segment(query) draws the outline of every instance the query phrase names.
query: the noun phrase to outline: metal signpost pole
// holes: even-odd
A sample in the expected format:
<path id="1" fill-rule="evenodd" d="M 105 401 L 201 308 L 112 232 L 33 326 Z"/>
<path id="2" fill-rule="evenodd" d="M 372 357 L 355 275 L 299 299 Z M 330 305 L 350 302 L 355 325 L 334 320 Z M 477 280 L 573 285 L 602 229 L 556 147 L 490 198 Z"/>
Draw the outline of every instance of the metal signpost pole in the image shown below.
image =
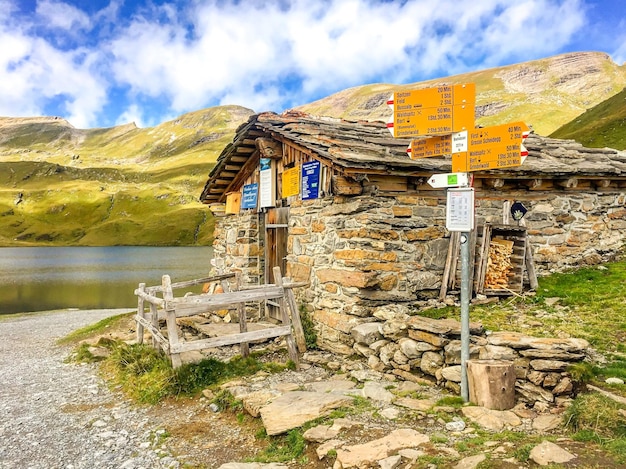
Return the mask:
<path id="1" fill-rule="evenodd" d="M 470 284 L 469 283 L 470 257 L 469 240 L 470 236 L 470 232 L 462 232 L 460 236 L 461 250 L 461 344 L 461 396 L 465 402 L 469 402 L 469 391 L 467 371 L 467 362 L 469 358 L 470 335 L 469 326 Z"/>

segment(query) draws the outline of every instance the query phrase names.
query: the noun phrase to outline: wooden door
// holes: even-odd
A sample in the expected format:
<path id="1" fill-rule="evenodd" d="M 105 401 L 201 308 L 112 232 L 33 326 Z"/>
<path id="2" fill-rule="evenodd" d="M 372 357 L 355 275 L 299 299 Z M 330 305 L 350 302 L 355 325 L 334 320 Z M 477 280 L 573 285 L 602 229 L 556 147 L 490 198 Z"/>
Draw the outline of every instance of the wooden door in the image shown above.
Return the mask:
<path id="1" fill-rule="evenodd" d="M 265 261 L 264 276 L 266 284 L 273 283 L 277 283 L 273 276 L 273 269 L 277 266 L 279 267 L 283 276 L 285 275 L 286 267 L 289 207 L 267 209 L 265 223 Z M 280 312 L 277 304 L 267 300 L 266 310 L 269 317 L 279 320 L 281 319 Z"/>

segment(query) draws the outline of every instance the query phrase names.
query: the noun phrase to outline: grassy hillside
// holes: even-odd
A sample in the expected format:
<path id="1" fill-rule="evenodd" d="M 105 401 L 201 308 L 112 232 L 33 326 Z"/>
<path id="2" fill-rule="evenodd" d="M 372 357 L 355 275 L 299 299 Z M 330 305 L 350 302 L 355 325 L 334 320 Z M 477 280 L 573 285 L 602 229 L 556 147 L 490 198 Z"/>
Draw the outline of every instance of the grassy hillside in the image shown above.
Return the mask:
<path id="1" fill-rule="evenodd" d="M 0 245 L 205 245 L 211 243 L 213 220 L 207 208 L 197 200 L 207 176 L 221 150 L 231 141 L 235 130 L 253 111 L 239 107 L 224 106 L 194 112 L 152 128 L 139 129 L 133 124 L 106 129 L 79 130 L 74 128 L 66 121 L 58 118 L 0 119 Z"/>
<path id="2" fill-rule="evenodd" d="M 567 54 L 539 60 L 404 85 L 378 84 L 361 86 L 345 90 L 309 104 L 301 106 L 297 109 L 312 114 L 350 119 L 387 120 L 391 114 L 386 102 L 392 92 L 428 87 L 440 84 L 455 84 L 471 82 L 476 84 L 476 124 L 486 126 L 521 120 L 532 126 L 534 131 L 541 135 L 548 135 L 589 108 L 616 94 L 626 86 L 626 65 L 619 66 L 613 62 L 607 54 L 596 52 Z"/>
<path id="3" fill-rule="evenodd" d="M 575 140 L 586 146 L 600 148 L 607 147 L 626 151 L 626 87 L 621 92 L 597 105 L 558 129 L 550 137 Z"/>

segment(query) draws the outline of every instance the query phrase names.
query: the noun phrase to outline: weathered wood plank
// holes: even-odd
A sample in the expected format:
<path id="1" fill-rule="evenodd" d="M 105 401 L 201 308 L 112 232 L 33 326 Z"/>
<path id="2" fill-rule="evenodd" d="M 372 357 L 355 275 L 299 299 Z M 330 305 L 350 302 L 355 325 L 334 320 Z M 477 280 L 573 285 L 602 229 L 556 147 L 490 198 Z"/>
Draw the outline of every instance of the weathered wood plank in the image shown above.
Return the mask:
<path id="1" fill-rule="evenodd" d="M 163 336 L 158 329 L 153 327 L 151 323 L 138 315 L 134 317 L 138 323 L 142 324 L 143 327 L 149 331 L 153 339 L 153 341 L 157 341 L 162 347 L 164 351 L 169 352 L 169 344 L 168 339 Z"/>
<path id="2" fill-rule="evenodd" d="M 143 324 L 139 321 L 137 321 L 136 340 L 138 344 L 143 344 L 144 328 Z M 138 300 L 137 315 L 143 319 L 145 314 L 144 307 L 144 298 L 138 295 Z M 145 283 L 139 283 L 138 289 L 141 293 L 145 291 Z"/>
<path id="3" fill-rule="evenodd" d="M 277 286 L 267 288 L 250 290 L 244 290 L 213 295 L 194 295 L 186 297 L 174 298 L 165 302 L 165 309 L 176 309 L 178 317 L 185 316 L 199 312 L 206 312 L 216 310 L 234 308 L 237 304 L 256 301 L 263 301 L 282 297 L 284 294 L 284 288 Z"/>
<path id="4" fill-rule="evenodd" d="M 259 330 L 207 339 L 190 342 L 182 343 L 176 345 L 172 345 L 171 349 L 172 353 L 179 353 L 191 351 L 195 351 L 229 345 L 235 345 L 244 342 L 250 342 L 277 337 L 291 335 L 291 326 L 279 326 L 279 327 L 263 329 Z"/>
<path id="5" fill-rule="evenodd" d="M 162 275 L 162 286 L 164 291 L 163 295 L 165 300 L 166 322 L 170 347 L 170 357 L 173 367 L 178 368 L 183 364 L 179 353 L 171 351 L 179 344 L 178 328 L 176 321 L 176 312 L 174 308 L 166 305 L 173 297 L 173 293 L 171 287 L 171 280 L 169 275 Z"/>

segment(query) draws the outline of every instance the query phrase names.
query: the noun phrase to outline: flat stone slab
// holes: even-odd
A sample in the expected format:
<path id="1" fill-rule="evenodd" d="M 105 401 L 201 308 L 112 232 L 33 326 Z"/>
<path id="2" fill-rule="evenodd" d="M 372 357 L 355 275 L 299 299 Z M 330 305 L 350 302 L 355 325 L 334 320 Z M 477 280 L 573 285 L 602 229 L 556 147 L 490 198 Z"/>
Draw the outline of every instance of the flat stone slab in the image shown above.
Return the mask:
<path id="1" fill-rule="evenodd" d="M 576 458 L 576 456 L 563 449 L 557 445 L 548 441 L 544 441 L 532 449 L 530 453 L 530 459 L 541 466 L 545 466 L 553 463 L 562 464 L 569 462 L 571 460 Z"/>
<path id="2" fill-rule="evenodd" d="M 393 431 L 385 437 L 362 444 L 347 446 L 337 449 L 337 460 L 343 469 L 355 467 L 357 468 L 370 467 L 375 463 L 386 458 L 403 449 L 414 448 L 429 442 L 429 437 L 416 431 L 416 430 L 404 428 Z"/>
<path id="3" fill-rule="evenodd" d="M 512 411 L 500 411 L 478 406 L 469 406 L 461 408 L 463 415 L 484 428 L 495 431 L 503 430 L 507 426 L 516 427 L 521 425 L 522 423 L 521 419 Z"/>
<path id="4" fill-rule="evenodd" d="M 261 418 L 268 435 L 277 435 L 298 427 L 309 421 L 328 414 L 332 410 L 352 403 L 353 398 L 336 393 L 323 393 L 303 391 L 295 391 L 284 394 L 260 409 Z"/>

